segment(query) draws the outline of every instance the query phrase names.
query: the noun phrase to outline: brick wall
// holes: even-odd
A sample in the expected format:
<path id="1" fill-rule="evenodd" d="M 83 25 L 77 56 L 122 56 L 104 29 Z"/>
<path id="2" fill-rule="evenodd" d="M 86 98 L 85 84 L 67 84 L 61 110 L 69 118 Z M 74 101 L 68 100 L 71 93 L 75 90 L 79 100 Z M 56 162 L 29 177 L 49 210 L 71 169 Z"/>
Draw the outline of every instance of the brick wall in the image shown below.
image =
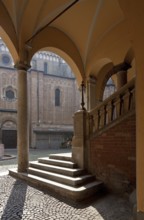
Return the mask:
<path id="1" fill-rule="evenodd" d="M 90 142 L 90 166 L 93 173 L 96 174 L 97 178 L 102 180 L 105 184 L 108 189 L 116 192 L 129 191 L 135 186 L 136 172 L 136 136 L 135 127 L 136 125 L 135 114 L 130 116 L 115 124 L 115 125 L 99 135 L 92 138 Z"/>

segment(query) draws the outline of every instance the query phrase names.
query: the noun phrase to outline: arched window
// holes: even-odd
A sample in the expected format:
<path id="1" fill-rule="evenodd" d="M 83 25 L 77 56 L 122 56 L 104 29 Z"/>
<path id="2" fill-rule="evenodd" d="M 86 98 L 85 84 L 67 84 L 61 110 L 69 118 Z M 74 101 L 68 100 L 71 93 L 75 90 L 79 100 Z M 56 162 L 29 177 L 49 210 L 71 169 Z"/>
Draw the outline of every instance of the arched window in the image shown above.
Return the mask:
<path id="1" fill-rule="evenodd" d="M 103 95 L 103 100 L 104 100 L 110 96 L 115 92 L 116 92 L 116 88 L 114 83 L 112 79 L 113 78 L 109 78 L 109 79 L 106 84 Z"/>
<path id="2" fill-rule="evenodd" d="M 55 106 L 60 106 L 60 89 L 56 89 L 55 92 Z"/>
<path id="3" fill-rule="evenodd" d="M 47 74 L 48 72 L 48 66 L 47 62 L 44 62 L 44 73 Z"/>

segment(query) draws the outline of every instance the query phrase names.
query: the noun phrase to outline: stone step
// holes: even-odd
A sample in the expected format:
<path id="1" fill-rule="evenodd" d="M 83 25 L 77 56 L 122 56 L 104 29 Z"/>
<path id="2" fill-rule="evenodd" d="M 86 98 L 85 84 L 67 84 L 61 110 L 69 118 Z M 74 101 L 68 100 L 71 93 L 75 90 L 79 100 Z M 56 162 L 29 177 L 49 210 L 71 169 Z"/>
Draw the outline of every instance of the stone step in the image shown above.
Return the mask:
<path id="1" fill-rule="evenodd" d="M 50 180 L 34 175 L 25 173 L 17 172 L 17 169 L 11 169 L 10 171 L 9 169 L 9 174 L 14 177 L 17 178 L 24 180 L 28 183 L 40 188 L 44 189 L 48 189 L 64 197 L 70 198 L 77 201 L 80 201 L 89 197 L 93 195 L 102 188 L 103 184 L 101 181 L 93 181 L 90 183 L 84 184 L 83 186 L 77 187 L 69 186 L 65 184 L 60 183 Z"/>
<path id="2" fill-rule="evenodd" d="M 49 157 L 50 159 L 54 159 L 68 161 L 72 161 L 72 154 L 70 153 L 61 153 L 59 154 L 50 154 Z"/>
<path id="3" fill-rule="evenodd" d="M 30 167 L 28 169 L 28 173 L 34 175 L 44 178 L 55 181 L 59 183 L 68 184 L 66 185 L 75 186 L 79 186 L 79 185 L 87 183 L 91 181 L 95 180 L 95 177 L 89 174 L 80 176 L 78 177 L 72 177 L 60 174 L 55 173 L 42 170 Z"/>
<path id="4" fill-rule="evenodd" d="M 46 164 L 51 164 L 52 165 L 64 167 L 71 168 L 77 168 L 77 164 L 73 162 L 69 161 L 59 160 L 55 159 L 51 159 L 48 157 L 42 157 L 44 158 L 40 158 L 39 157 L 38 162 Z"/>
<path id="5" fill-rule="evenodd" d="M 57 166 L 52 165 L 48 164 L 46 164 L 35 161 L 36 162 L 30 162 L 29 165 L 31 167 L 46 171 L 53 172 L 64 175 L 71 176 L 71 177 L 84 175 L 85 173 L 86 172 L 82 169 L 78 168 L 69 168 Z"/>

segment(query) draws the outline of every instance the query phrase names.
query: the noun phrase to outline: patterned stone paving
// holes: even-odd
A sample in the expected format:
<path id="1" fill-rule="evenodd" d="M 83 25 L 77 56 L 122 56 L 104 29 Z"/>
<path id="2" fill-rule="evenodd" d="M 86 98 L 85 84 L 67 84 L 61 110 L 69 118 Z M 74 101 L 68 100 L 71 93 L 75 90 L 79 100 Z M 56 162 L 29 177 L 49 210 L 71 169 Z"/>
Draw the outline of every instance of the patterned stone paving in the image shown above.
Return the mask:
<path id="1" fill-rule="evenodd" d="M 131 209 L 128 202 L 126 198 L 118 197 L 114 195 L 108 195 L 104 197 L 100 197 L 91 201 L 87 201 L 79 203 L 74 202 L 63 198 L 58 197 L 58 195 L 55 195 L 50 192 L 45 192 L 34 188 L 19 180 L 17 180 L 7 175 L 0 177 L 0 220 L 21 220 L 19 219 L 27 220 L 131 220 Z"/>

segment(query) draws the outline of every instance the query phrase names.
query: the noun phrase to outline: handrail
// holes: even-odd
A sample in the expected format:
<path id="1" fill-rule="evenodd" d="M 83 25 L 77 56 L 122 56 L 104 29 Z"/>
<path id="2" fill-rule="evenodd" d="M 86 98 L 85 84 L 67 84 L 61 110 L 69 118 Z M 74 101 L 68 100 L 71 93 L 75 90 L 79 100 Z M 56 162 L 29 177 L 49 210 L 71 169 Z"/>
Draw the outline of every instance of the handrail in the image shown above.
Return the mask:
<path id="1" fill-rule="evenodd" d="M 90 134 L 92 134 L 100 130 L 120 117 L 131 111 L 135 108 L 135 78 L 134 78 L 131 80 L 119 90 L 106 99 L 101 103 L 96 106 L 95 108 L 90 111 L 89 112 L 89 118 Z"/>

